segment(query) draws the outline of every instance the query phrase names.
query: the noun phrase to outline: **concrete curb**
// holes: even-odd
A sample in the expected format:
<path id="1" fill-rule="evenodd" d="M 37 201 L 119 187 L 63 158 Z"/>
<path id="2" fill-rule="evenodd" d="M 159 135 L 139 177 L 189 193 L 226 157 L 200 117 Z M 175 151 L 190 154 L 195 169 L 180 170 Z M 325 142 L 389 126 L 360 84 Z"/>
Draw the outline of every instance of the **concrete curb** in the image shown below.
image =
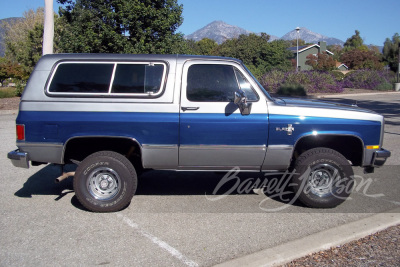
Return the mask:
<path id="1" fill-rule="evenodd" d="M 398 208 L 384 213 L 380 213 L 364 219 L 346 224 L 314 234 L 271 248 L 270 248 L 216 265 L 217 267 L 261 266 L 272 266 L 281 265 L 316 252 L 324 250 L 356 240 L 360 239 L 367 236 L 383 230 L 389 227 L 400 224 L 400 208 Z"/>
<path id="2" fill-rule="evenodd" d="M 341 98 L 349 96 L 357 96 L 378 95 L 395 94 L 400 94 L 399 92 L 378 92 L 374 93 L 364 93 L 346 94 L 341 94 L 323 95 L 315 95 L 316 98 Z"/>
<path id="3" fill-rule="evenodd" d="M 11 115 L 16 114 L 14 115 L 18 114 L 18 110 L 0 110 L 0 115 Z"/>

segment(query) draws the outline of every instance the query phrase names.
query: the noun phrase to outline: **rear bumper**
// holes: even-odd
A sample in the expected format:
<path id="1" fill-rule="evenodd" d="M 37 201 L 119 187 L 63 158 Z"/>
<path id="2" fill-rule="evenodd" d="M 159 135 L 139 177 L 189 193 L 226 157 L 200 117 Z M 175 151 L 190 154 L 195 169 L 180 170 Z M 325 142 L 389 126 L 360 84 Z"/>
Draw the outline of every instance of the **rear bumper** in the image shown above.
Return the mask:
<path id="1" fill-rule="evenodd" d="M 15 150 L 8 153 L 7 157 L 11 160 L 12 164 L 16 167 L 25 168 L 29 168 L 29 157 L 28 153 L 24 152 L 20 152 L 19 150 Z"/>

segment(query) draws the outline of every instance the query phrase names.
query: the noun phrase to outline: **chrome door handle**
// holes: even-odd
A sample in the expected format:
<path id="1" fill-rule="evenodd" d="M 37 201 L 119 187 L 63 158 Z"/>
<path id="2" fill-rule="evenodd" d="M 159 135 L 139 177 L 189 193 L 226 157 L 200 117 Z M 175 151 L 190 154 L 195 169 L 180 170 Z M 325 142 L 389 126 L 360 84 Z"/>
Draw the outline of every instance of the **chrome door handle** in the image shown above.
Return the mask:
<path id="1" fill-rule="evenodd" d="M 197 110 L 200 108 L 198 107 L 181 107 L 182 111 L 193 110 Z"/>

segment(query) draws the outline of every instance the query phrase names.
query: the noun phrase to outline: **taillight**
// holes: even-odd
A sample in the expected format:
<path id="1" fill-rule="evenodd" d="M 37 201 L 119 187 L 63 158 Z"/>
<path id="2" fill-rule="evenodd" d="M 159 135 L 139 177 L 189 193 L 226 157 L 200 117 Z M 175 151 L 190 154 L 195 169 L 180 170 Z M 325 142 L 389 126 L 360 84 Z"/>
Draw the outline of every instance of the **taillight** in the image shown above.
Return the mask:
<path id="1" fill-rule="evenodd" d="M 20 141 L 24 141 L 25 139 L 25 125 L 16 125 L 17 140 Z"/>

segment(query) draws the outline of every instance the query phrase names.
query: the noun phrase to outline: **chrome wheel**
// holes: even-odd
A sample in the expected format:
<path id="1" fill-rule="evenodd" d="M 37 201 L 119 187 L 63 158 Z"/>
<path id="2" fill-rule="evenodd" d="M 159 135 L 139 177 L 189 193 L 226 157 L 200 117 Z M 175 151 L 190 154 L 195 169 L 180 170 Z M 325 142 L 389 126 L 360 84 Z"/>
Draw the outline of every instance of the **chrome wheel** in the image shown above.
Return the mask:
<path id="1" fill-rule="evenodd" d="M 313 167 L 308 177 L 308 183 L 310 190 L 312 193 L 322 197 L 329 194 L 332 194 L 332 192 L 334 181 L 337 181 L 337 179 L 340 179 L 340 174 L 337 168 L 331 165 L 327 164 L 320 164 Z"/>
<path id="2" fill-rule="evenodd" d="M 354 172 L 349 162 L 343 155 L 336 151 L 329 148 L 319 147 L 304 151 L 298 158 L 294 167 L 297 173 L 292 177 L 292 185 L 298 199 L 305 205 L 309 207 L 320 208 L 333 208 L 342 203 L 350 194 L 354 184 L 353 179 Z"/>
<path id="3" fill-rule="evenodd" d="M 118 174 L 112 169 L 104 167 L 96 169 L 89 174 L 87 182 L 88 180 L 87 188 L 90 193 L 95 199 L 102 200 L 107 200 L 113 198 L 120 191 L 121 187 L 121 180 Z"/>

